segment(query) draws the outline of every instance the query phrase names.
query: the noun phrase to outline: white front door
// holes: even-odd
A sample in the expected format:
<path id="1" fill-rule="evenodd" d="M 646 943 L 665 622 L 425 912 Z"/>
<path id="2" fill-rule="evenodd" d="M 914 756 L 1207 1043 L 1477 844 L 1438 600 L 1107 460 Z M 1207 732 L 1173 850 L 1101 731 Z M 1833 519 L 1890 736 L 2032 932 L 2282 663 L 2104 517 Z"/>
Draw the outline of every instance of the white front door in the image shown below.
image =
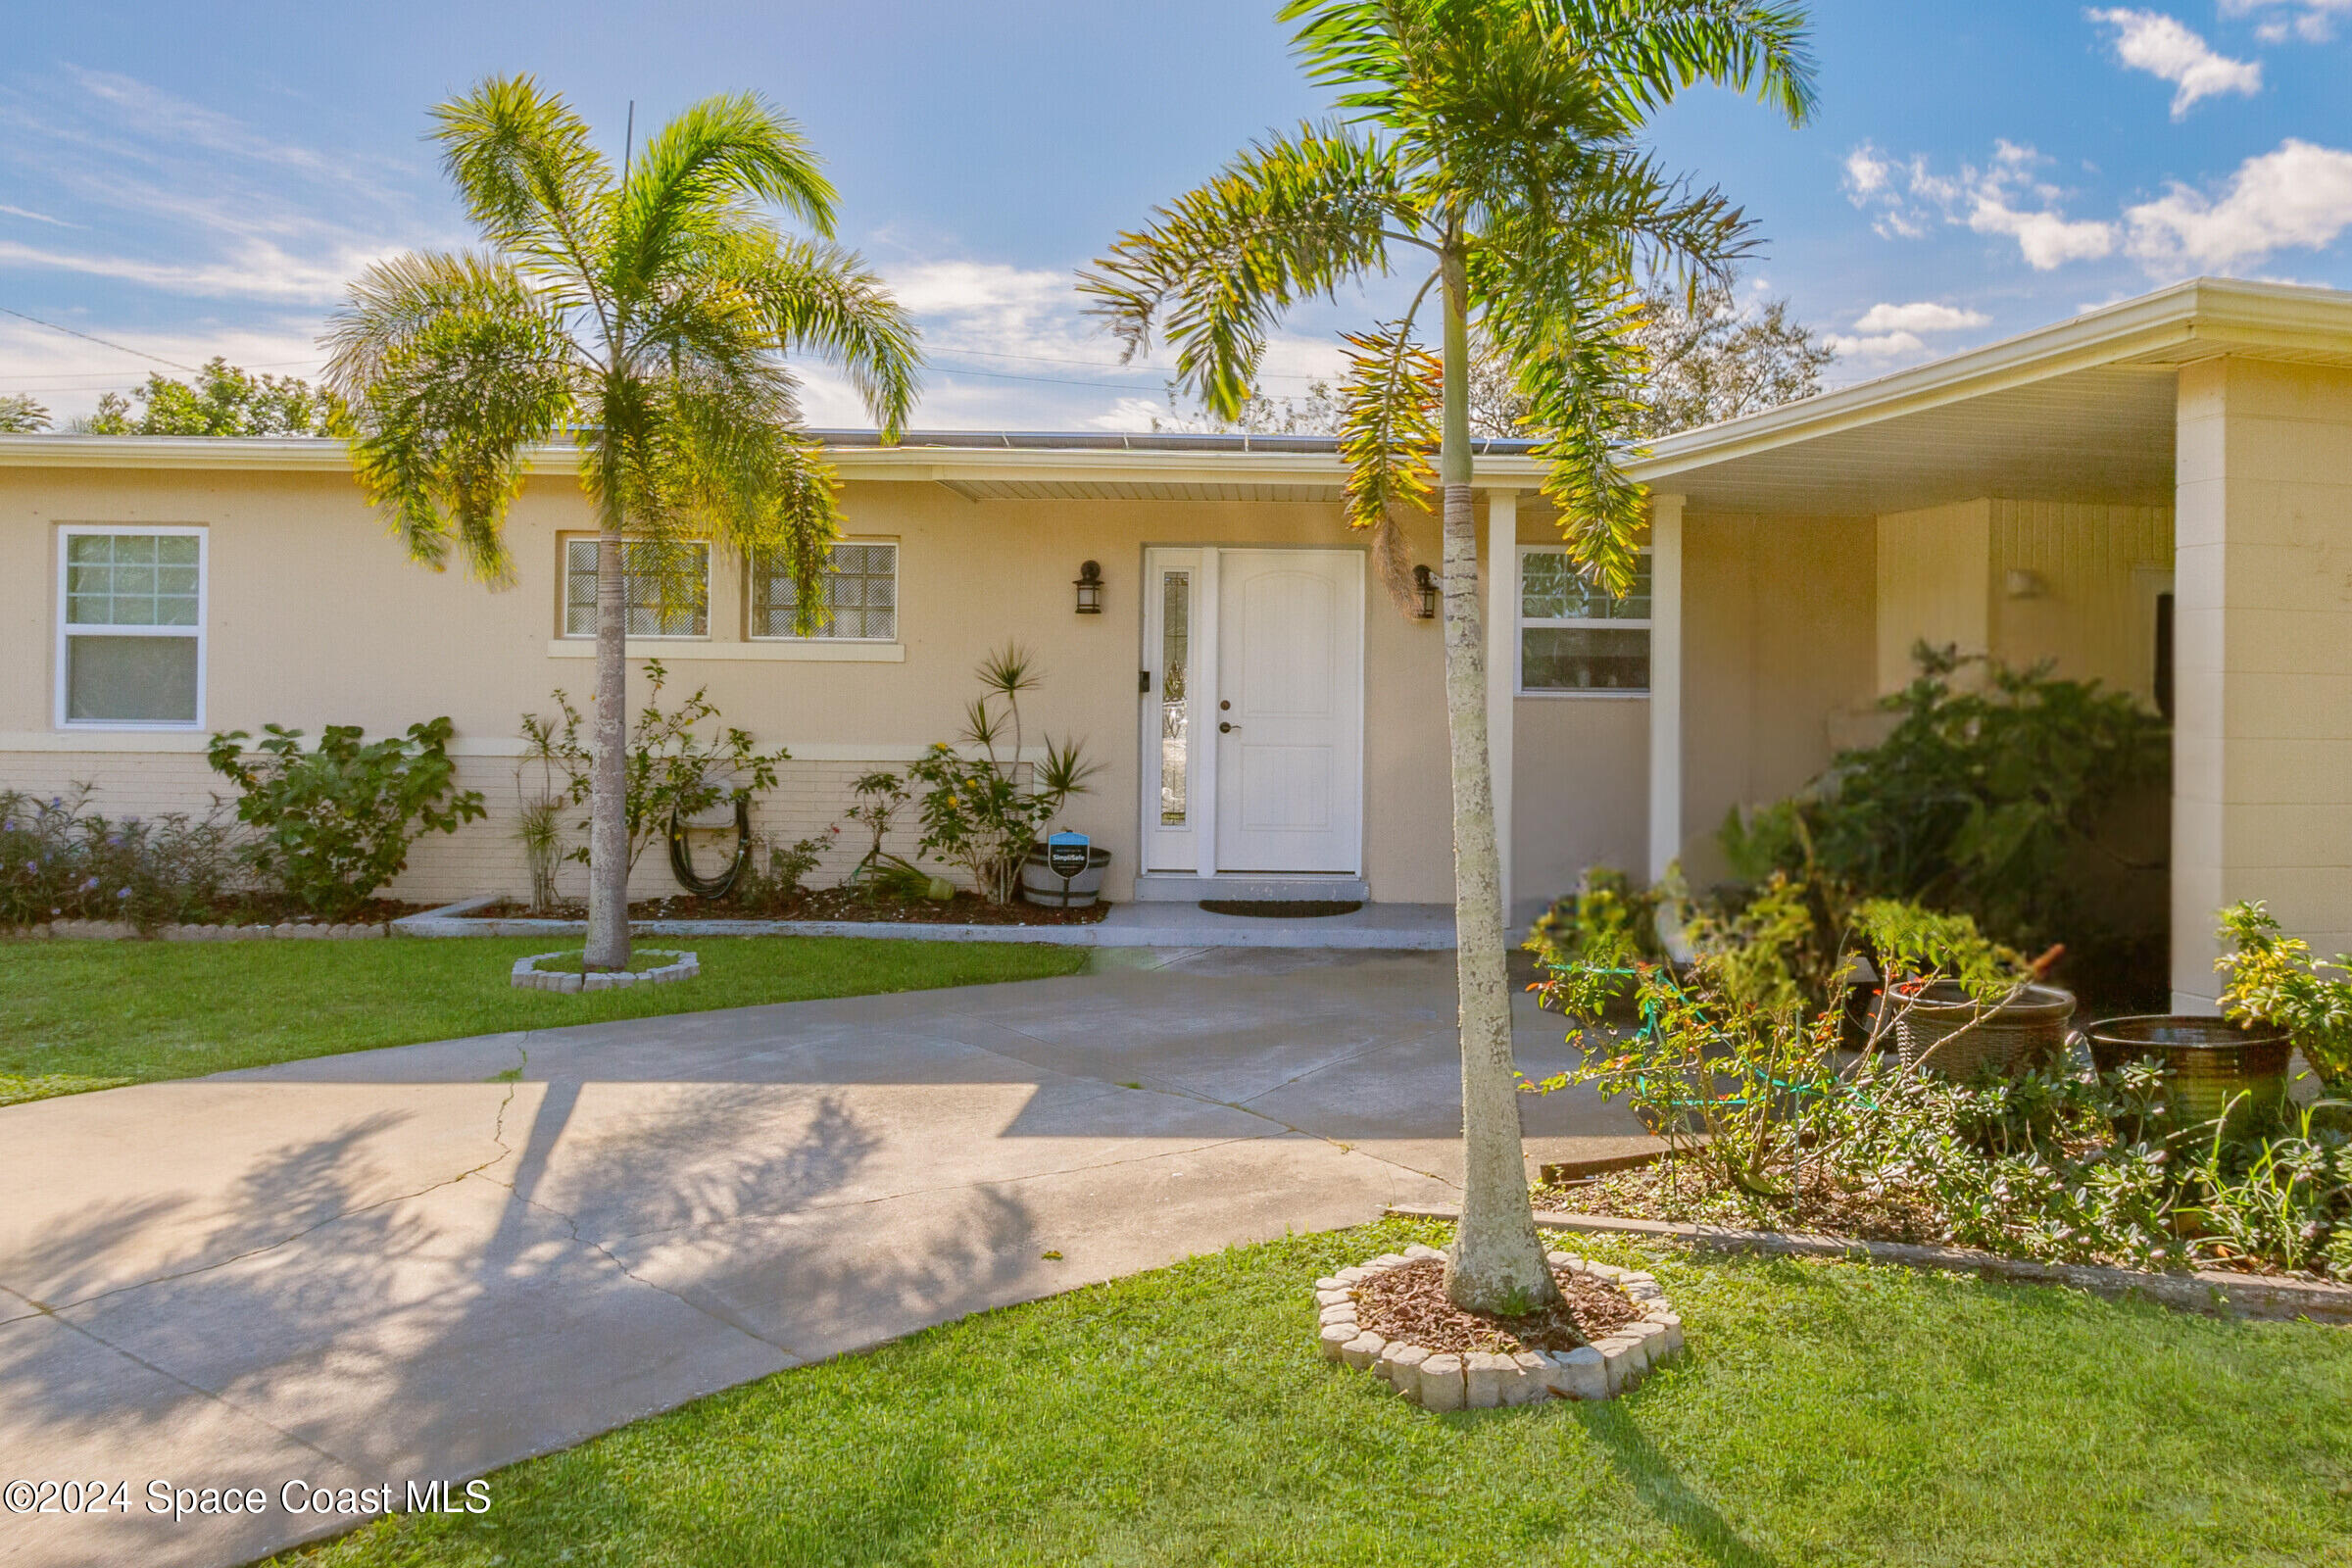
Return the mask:
<path id="1" fill-rule="evenodd" d="M 1215 730 L 1215 869 L 1224 872 L 1358 872 L 1361 862 L 1363 558 L 1359 552 L 1333 550 L 1228 550 L 1217 552 L 1217 653 L 1213 710 L 1198 703 L 1196 721 Z"/>

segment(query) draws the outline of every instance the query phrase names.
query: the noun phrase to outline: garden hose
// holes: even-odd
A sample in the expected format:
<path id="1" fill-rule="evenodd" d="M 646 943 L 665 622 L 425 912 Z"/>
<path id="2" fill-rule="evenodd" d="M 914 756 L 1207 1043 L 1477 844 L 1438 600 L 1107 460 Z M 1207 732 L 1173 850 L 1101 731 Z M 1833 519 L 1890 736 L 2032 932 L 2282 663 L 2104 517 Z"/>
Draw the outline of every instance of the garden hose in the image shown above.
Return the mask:
<path id="1" fill-rule="evenodd" d="M 752 853 L 748 796 L 738 792 L 734 802 L 735 855 L 726 869 L 716 877 L 702 877 L 694 870 L 686 827 L 674 806 L 667 826 L 668 857 L 674 877 L 683 888 L 702 899 L 714 900 L 726 896 L 749 863 Z"/>

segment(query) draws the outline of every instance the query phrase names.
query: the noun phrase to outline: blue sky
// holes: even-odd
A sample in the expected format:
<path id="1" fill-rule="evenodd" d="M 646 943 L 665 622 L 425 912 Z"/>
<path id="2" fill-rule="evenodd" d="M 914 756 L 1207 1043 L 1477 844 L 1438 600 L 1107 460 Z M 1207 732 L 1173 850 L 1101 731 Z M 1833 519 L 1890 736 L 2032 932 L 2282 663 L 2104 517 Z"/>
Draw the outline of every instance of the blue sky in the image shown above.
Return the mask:
<path id="1" fill-rule="evenodd" d="M 398 6 L 19 5 L 0 75 L 0 383 L 69 416 L 162 366 L 222 354 L 251 368 L 314 373 L 317 331 L 347 278 L 373 257 L 466 238 L 421 137 L 428 106 L 490 72 L 529 71 L 568 96 L 616 147 L 630 99 L 643 126 L 710 91 L 756 88 L 803 122 L 843 192 L 843 238 L 866 252 L 920 317 L 933 364 L 919 422 L 935 426 L 1068 428 L 1140 424 L 1160 398 L 1160 371 L 1124 368 L 1077 308 L 1072 271 L 1255 133 L 1321 112 L 1264 0 L 832 4 L 505 5 L 416 0 Z M 1792 131 L 1750 103 L 1702 89 L 1660 118 L 1655 141 L 1670 162 L 1723 187 L 1757 219 L 1767 251 L 1747 279 L 1840 343 L 1834 380 L 1856 380 L 2202 272 L 2352 287 L 2352 113 L 2340 85 L 2352 61 L 2352 0 L 2205 0 L 2086 8 L 2044 0 L 1973 0 L 1966 6 L 1818 0 L 1813 9 L 1824 106 L 1814 124 Z M 1301 312 L 1273 347 L 1266 391 L 1295 392 L 1335 362 L 1330 334 L 1371 316 L 1377 297 Z M 839 383 L 811 370 L 808 403 L 819 423 L 864 422 Z"/>

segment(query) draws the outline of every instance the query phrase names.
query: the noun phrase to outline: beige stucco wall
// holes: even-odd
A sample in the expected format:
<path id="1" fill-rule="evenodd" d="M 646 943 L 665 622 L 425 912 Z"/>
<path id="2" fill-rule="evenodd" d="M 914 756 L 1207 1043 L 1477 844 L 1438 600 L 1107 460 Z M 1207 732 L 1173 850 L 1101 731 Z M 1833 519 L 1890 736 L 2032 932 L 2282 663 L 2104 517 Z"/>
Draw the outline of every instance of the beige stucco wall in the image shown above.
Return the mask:
<path id="1" fill-rule="evenodd" d="M 419 844 L 397 893 L 421 900 L 522 885 L 521 863 L 510 836 L 518 714 L 547 709 L 551 688 L 588 697 L 591 662 L 549 654 L 560 627 L 559 537 L 590 522 L 568 478 L 531 480 L 510 521 L 515 582 L 502 591 L 407 564 L 348 477 L 330 473 L 0 469 L 0 577 L 15 603 L 0 631 L 0 783 L 46 789 L 82 777 L 101 783 L 110 811 L 201 808 L 214 781 L 201 762 L 202 735 L 62 735 L 52 727 L 57 523 L 193 522 L 209 527 L 207 730 L 356 722 L 374 735 L 443 712 L 457 723 L 463 781 L 488 795 L 494 818 Z M 975 661 L 990 647 L 1015 638 L 1036 652 L 1045 685 L 1025 706 L 1032 729 L 1083 737 L 1103 770 L 1067 819 L 1114 851 L 1109 896 L 1128 896 L 1137 837 L 1139 575 L 1148 543 L 1356 547 L 1330 504 L 965 499 L 935 483 L 855 483 L 844 498 L 851 536 L 900 540 L 903 662 L 809 662 L 709 658 L 742 643 L 744 605 L 735 572 L 722 567 L 713 593 L 711 643 L 665 645 L 673 697 L 706 682 L 724 718 L 796 753 L 761 823 L 788 838 L 839 817 L 852 776 L 957 734 Z M 1373 585 L 1366 608 L 1366 874 L 1378 900 L 1424 902 L 1451 897 L 1440 641 L 1435 624 L 1401 618 Z M 1070 582 L 1084 559 L 1100 560 L 1109 586 L 1102 615 L 1075 615 Z M 669 882 L 657 849 L 640 867 L 639 889 L 661 892 Z M 1434 525 L 1421 526 L 1412 558 L 1435 561 Z M 821 878 L 848 865 L 846 847 Z"/>
<path id="2" fill-rule="evenodd" d="M 1732 807 L 1781 800 L 1819 775 L 1847 737 L 1853 716 L 1872 703 L 1876 646 L 1877 526 L 1871 517 L 1751 517 L 1692 513 L 1684 517 L 1684 790 L 1681 856 L 1690 881 L 1697 887 L 1722 874 L 1713 835 Z"/>
<path id="3" fill-rule="evenodd" d="M 1646 861 L 1649 701 L 1640 696 L 1550 693 L 1516 697 L 1512 705 L 1514 725 L 1512 839 L 1514 910 L 1525 912 L 1572 891 L 1586 867 L 1605 865 L 1640 876 Z M 1562 536 L 1545 506 L 1522 502 L 1516 535 L 1522 545 L 1556 545 Z"/>
<path id="4" fill-rule="evenodd" d="M 1877 522 L 1877 686 L 1882 694 L 1900 690 L 1917 673 L 1911 652 L 1919 641 L 1992 656 L 2015 667 L 2046 662 L 2063 678 L 2096 680 L 2153 704 L 2155 593 L 2169 585 L 2173 566 L 2173 510 L 2164 507 L 1989 498 L 1881 516 Z"/>
<path id="5" fill-rule="evenodd" d="M 2173 983 L 2176 1005 L 2205 1011 L 2215 996 L 2213 915 L 2219 906 L 2244 898 L 2265 899 L 2285 925 L 2327 955 L 2352 948 L 2352 370 L 2225 358 L 2184 367 L 2180 383 L 2177 504 L 2177 693 L 2173 858 Z"/>
<path id="6" fill-rule="evenodd" d="M 1877 691 L 1887 694 L 1904 688 L 1917 672 L 1912 649 L 1923 640 L 1933 646 L 1956 645 L 1963 653 L 1983 653 L 1990 638 L 1988 581 L 1991 546 L 1991 502 L 1979 500 L 1940 507 L 1882 515 L 1877 520 L 1875 568 Z"/>

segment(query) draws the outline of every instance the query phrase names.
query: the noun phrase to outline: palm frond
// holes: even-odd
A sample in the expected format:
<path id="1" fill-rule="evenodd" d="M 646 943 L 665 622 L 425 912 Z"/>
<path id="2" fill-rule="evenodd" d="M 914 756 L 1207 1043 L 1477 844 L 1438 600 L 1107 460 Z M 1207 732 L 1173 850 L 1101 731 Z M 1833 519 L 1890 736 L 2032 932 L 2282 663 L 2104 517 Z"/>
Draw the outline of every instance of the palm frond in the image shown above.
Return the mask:
<path id="1" fill-rule="evenodd" d="M 1289 307 L 1312 296 L 1334 297 L 1342 283 L 1387 269 L 1387 225 L 1394 219 L 1409 221 L 1399 167 L 1391 148 L 1338 127 L 1301 126 L 1297 134 L 1260 141 L 1208 182 L 1158 210 L 1151 227 L 1124 235 L 1081 276 L 1080 289 L 1131 357 L 1150 348 L 1155 326 L 1178 351 L 1177 379 L 1218 417 L 1236 418 L 1249 397 L 1270 325 Z"/>
<path id="2" fill-rule="evenodd" d="M 805 350 L 846 373 L 888 441 L 897 439 L 909 416 L 920 386 L 921 357 L 917 330 L 909 314 L 891 297 L 882 279 L 854 253 L 830 244 L 779 239 L 765 233 L 739 235 L 702 259 L 701 276 L 725 278 L 761 312 L 781 351 Z"/>
<path id="3" fill-rule="evenodd" d="M 474 575 L 495 583 L 512 575 L 501 524 L 521 480 L 529 449 L 555 435 L 574 409 L 579 371 L 560 312 L 510 264 L 473 255 L 420 254 L 378 264 L 352 285 L 347 306 L 329 319 L 327 383 L 347 404 L 354 461 L 360 480 L 415 560 L 441 567 L 454 540 Z"/>
<path id="4" fill-rule="evenodd" d="M 690 270 L 705 242 L 717 235 L 769 231 L 754 210 L 759 201 L 780 205 L 824 237 L 832 233 L 836 194 L 798 125 L 755 94 L 715 95 L 691 106 L 658 132 L 628 170 L 613 204 L 611 288 L 623 298 L 660 286 L 683 266 Z"/>
<path id="5" fill-rule="evenodd" d="M 1434 459 L 1439 447 L 1444 373 L 1439 357 L 1410 338 L 1410 318 L 1383 325 L 1371 333 L 1344 333 L 1349 365 L 1341 387 L 1342 416 L 1337 445 L 1346 469 L 1345 515 L 1350 527 L 1370 529 L 1374 569 L 1397 608 L 1411 614 L 1417 604 L 1396 512 L 1428 510 L 1435 486 Z"/>
<path id="6" fill-rule="evenodd" d="M 1601 63 L 1626 100 L 1646 112 L 1671 101 L 1681 89 L 1702 80 L 1755 96 L 1779 110 L 1792 125 L 1806 123 L 1819 105 L 1806 13 L 1801 5 L 1774 0 L 1543 0 L 1544 5 L 1589 60 Z"/>
<path id="7" fill-rule="evenodd" d="M 468 213 L 494 247 L 523 257 L 540 259 L 588 282 L 599 247 L 599 215 L 611 198 L 612 169 L 591 143 L 589 126 L 558 96 L 542 91 L 533 77 L 525 74 L 486 78 L 466 94 L 435 109 L 432 138 L 441 145 L 444 169 L 459 191 Z"/>

